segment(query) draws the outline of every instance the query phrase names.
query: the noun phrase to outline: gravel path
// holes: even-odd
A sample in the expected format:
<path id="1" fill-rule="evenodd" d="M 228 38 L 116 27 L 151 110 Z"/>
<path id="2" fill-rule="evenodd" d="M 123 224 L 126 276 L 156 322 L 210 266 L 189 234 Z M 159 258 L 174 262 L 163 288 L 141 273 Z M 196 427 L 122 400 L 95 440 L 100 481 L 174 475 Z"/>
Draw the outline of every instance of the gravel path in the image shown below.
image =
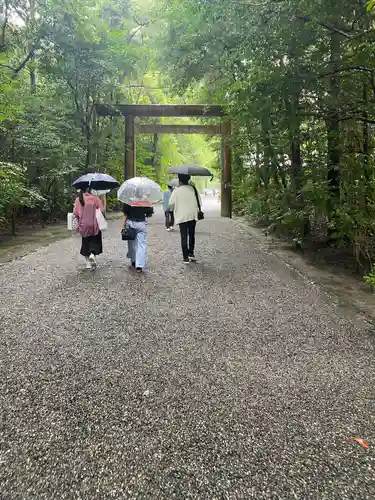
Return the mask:
<path id="1" fill-rule="evenodd" d="M 1 285 L 0 312 L 1 343 L 0 360 L 0 500 L 84 499 L 91 500 L 114 499 L 313 499 L 375 499 L 374 330 L 354 319 L 349 319 L 323 297 L 319 290 L 287 269 L 280 261 L 264 252 L 230 221 L 221 219 L 212 212 L 198 227 L 197 246 L 198 264 L 182 267 L 178 233 L 165 233 L 161 213 L 150 224 L 150 270 L 141 277 L 128 268 L 117 220 L 105 236 L 105 253 L 96 272 L 85 271 L 78 256 L 79 240 L 75 237 L 56 243 L 0 268 Z M 357 434 L 370 442 L 368 451 L 349 439 Z"/>

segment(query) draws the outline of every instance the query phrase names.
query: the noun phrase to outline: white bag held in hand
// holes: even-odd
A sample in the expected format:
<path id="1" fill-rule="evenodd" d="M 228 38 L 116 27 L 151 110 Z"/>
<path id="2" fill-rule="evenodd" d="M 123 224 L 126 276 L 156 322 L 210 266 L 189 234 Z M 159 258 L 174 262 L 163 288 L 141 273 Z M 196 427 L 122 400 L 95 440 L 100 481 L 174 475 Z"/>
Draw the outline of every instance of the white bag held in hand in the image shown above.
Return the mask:
<path id="1" fill-rule="evenodd" d="M 67 216 L 67 229 L 71 231 L 76 230 L 78 226 L 78 220 L 75 214 L 73 213 L 68 213 Z"/>
<path id="2" fill-rule="evenodd" d="M 102 231 L 106 230 L 108 227 L 108 226 L 107 222 L 100 209 L 96 209 L 96 217 L 99 228 Z"/>

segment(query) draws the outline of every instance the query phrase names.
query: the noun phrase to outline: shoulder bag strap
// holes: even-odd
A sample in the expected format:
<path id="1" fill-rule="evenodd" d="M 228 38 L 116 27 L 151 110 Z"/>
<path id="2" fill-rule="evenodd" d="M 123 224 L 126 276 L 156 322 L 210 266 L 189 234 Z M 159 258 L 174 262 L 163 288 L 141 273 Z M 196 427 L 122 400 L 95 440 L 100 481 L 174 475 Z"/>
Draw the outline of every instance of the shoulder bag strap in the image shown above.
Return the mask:
<path id="1" fill-rule="evenodd" d="M 193 185 L 190 186 L 194 189 L 194 191 L 198 207 L 198 210 L 200 213 L 201 209 L 198 193 L 196 187 Z"/>

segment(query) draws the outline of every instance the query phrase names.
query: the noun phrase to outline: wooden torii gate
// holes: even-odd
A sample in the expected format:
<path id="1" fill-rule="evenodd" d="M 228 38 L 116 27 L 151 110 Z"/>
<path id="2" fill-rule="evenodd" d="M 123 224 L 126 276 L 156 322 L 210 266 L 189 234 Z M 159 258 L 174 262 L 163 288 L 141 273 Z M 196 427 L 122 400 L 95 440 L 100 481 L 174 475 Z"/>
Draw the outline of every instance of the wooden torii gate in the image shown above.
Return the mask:
<path id="1" fill-rule="evenodd" d="M 222 135 L 221 174 L 221 216 L 226 217 L 232 217 L 232 193 L 231 150 L 227 140 L 231 133 L 231 123 L 225 116 L 222 106 L 214 105 L 189 105 L 171 104 L 167 105 L 155 104 L 129 104 L 123 105 L 117 104 L 112 107 L 101 105 L 95 106 L 98 116 L 116 116 L 121 115 L 125 117 L 125 149 L 124 172 L 125 180 L 134 177 L 136 173 L 136 134 L 197 134 Z M 144 124 L 136 123 L 136 117 L 213 117 L 220 118 L 220 123 L 205 125 L 190 125 Z"/>

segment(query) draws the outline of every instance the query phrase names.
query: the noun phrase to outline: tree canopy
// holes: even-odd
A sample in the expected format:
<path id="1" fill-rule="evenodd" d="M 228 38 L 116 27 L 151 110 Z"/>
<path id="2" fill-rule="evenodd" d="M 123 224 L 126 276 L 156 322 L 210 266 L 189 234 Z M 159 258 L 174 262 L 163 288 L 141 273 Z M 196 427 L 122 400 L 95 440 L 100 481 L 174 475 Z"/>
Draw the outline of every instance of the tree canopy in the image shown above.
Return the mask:
<path id="1" fill-rule="evenodd" d="M 30 205 L 44 213 L 64 213 L 70 201 L 70 184 L 73 177 L 90 167 L 105 170 L 121 179 L 123 170 L 123 119 L 96 117 L 94 104 L 200 102 L 224 105 L 233 123 L 233 174 L 234 206 L 236 211 L 262 220 L 271 227 L 284 231 L 300 243 L 318 227 L 324 227 L 331 242 L 352 242 L 358 263 L 372 260 L 375 211 L 374 148 L 375 103 L 374 54 L 374 2 L 343 0 L 339 6 L 332 0 L 227 0 L 114 0 L 90 2 L 86 0 L 4 0 L 0 8 L 0 130 L 2 178 L 14 164 L 17 183 L 30 190 Z M 195 161 L 207 167 L 217 163 L 218 143 L 201 137 L 167 136 L 140 136 L 137 143 L 138 171 L 162 183 L 166 181 L 168 165 L 182 161 Z M 1 215 L 6 213 L 4 198 L 0 203 Z"/>
<path id="2" fill-rule="evenodd" d="M 116 117 L 103 118 L 96 115 L 96 104 L 183 102 L 181 97 L 172 97 L 163 82 L 156 64 L 153 43 L 155 21 L 143 1 L 117 0 L 90 2 L 86 0 L 6 0 L 0 6 L 0 128 L 0 176 L 8 181 L 0 191 L 0 219 L 6 222 L 17 213 L 34 211 L 43 219 L 61 217 L 71 207 L 72 199 L 71 181 L 88 170 L 106 171 L 122 181 L 124 166 L 124 120 Z M 170 165 L 185 161 L 193 161 L 202 164 L 212 163 L 216 155 L 206 146 L 203 137 L 163 136 L 138 136 L 137 141 L 137 171 L 163 183 L 167 180 L 167 170 Z M 15 193 L 15 183 L 24 190 L 16 205 L 8 202 L 7 186 Z"/>
<path id="3" fill-rule="evenodd" d="M 172 86 L 180 95 L 194 89 L 202 93 L 208 102 L 224 104 L 234 123 L 233 147 L 235 152 L 234 201 L 236 210 L 264 220 L 269 225 L 287 232 L 299 243 L 319 224 L 325 224 L 330 240 L 338 243 L 349 240 L 353 243 L 358 262 L 372 258 L 374 226 L 374 126 L 375 120 L 374 35 L 373 3 L 345 0 L 339 4 L 331 0 L 284 0 L 275 2 L 254 0 L 231 0 L 224 2 L 217 0 L 169 0 L 164 4 L 163 27 L 160 48 L 160 61 L 173 77 Z"/>

